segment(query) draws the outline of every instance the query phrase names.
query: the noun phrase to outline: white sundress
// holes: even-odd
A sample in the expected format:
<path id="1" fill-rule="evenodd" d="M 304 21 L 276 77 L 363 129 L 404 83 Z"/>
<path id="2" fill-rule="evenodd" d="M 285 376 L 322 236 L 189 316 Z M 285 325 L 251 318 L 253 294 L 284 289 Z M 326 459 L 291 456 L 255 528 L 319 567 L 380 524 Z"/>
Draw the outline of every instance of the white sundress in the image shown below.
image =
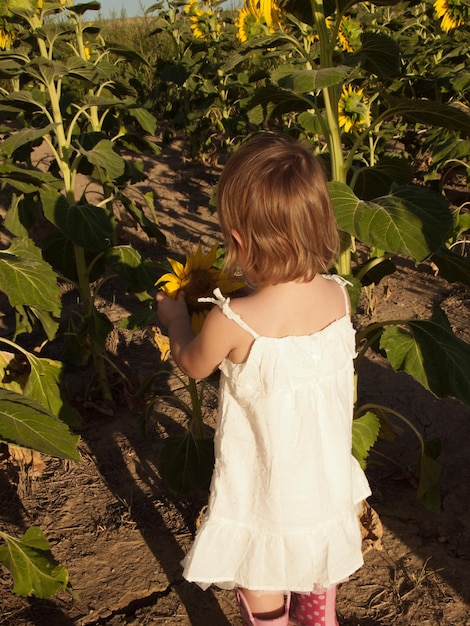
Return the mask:
<path id="1" fill-rule="evenodd" d="M 345 282 L 341 277 L 324 275 L 324 279 L 334 279 L 343 286 L 348 313 L 312 335 L 277 338 L 258 335 L 230 308 L 230 299 L 215 291 L 216 303 L 225 315 L 250 333 L 255 338 L 245 363 L 235 364 L 226 358 L 220 365 L 221 374 L 218 418 L 215 439 L 215 464 L 208 507 L 191 549 L 182 562 L 186 579 L 206 588 L 213 584 L 224 589 L 241 587 L 256 591 L 309 593 L 316 587 L 328 587 L 344 580 L 363 564 L 360 527 L 357 516 L 359 503 L 371 494 L 364 472 L 351 453 L 351 433 L 354 387 L 355 332 L 350 319 Z"/>

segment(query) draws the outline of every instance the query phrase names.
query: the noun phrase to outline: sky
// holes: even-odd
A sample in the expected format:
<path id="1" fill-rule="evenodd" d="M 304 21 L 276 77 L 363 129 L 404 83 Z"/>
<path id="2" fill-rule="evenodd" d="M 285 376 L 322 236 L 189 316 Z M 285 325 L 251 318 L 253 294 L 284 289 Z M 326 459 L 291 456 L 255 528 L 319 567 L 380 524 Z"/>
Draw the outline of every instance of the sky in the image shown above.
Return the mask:
<path id="1" fill-rule="evenodd" d="M 152 5 L 157 4 L 158 0 L 98 0 L 101 5 L 101 12 L 105 18 L 115 16 L 119 18 L 123 9 L 127 17 L 134 17 L 140 15 Z M 228 0 L 224 5 L 236 5 L 238 1 L 232 0 Z M 241 0 L 238 4 L 242 4 Z"/>
<path id="2" fill-rule="evenodd" d="M 157 0 L 98 0 L 101 5 L 101 12 L 105 17 L 109 17 L 115 14 L 118 18 L 121 14 L 121 11 L 124 10 L 127 17 L 134 17 L 143 13 L 144 10 L 157 3 Z"/>

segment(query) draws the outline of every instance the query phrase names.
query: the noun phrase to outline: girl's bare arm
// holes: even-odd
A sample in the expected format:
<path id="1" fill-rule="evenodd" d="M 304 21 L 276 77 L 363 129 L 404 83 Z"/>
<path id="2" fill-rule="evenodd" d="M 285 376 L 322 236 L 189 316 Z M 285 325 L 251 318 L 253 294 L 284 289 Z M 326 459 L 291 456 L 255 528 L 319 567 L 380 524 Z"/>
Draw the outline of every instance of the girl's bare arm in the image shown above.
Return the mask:
<path id="1" fill-rule="evenodd" d="M 201 332 L 195 337 L 192 333 L 189 314 L 185 303 L 183 294 L 179 294 L 175 301 L 161 292 L 157 296 L 159 320 L 167 327 L 172 355 L 179 367 L 189 376 L 196 379 L 204 378 L 214 371 L 235 346 L 237 333 L 237 327 L 225 317 L 217 306 L 212 309 L 205 321 Z"/>

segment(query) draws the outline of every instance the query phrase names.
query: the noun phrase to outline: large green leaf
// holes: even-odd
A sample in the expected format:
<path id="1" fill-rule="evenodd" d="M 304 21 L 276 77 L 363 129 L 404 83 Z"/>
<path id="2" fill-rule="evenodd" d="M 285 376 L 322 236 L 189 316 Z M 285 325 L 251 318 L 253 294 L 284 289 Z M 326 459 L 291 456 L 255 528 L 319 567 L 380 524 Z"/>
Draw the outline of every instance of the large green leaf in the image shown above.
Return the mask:
<path id="1" fill-rule="evenodd" d="M 12 443 L 56 457 L 74 460 L 81 460 L 77 450 L 78 436 L 72 435 L 64 422 L 56 417 L 38 402 L 18 393 L 0 388 L 0 440 L 8 443 Z"/>
<path id="2" fill-rule="evenodd" d="M 162 478 L 170 490 L 180 495 L 185 495 L 197 489 L 208 489 L 214 465 L 214 448 L 212 439 L 197 439 L 189 432 L 183 436 L 166 438 L 162 447 L 159 465 L 159 471 Z"/>
<path id="3" fill-rule="evenodd" d="M 380 422 L 377 416 L 373 412 L 368 412 L 363 415 L 353 420 L 352 431 L 352 451 L 353 455 L 358 461 L 364 470 L 366 465 L 366 460 L 369 454 L 369 451 L 376 441 L 380 430 Z"/>
<path id="4" fill-rule="evenodd" d="M 385 350 L 389 361 L 395 371 L 404 371 L 412 376 L 435 395 L 440 398 L 447 397 L 453 397 L 470 406 L 470 378 L 468 369 L 470 361 L 470 345 L 455 336 L 444 312 L 437 305 L 430 320 L 407 320 L 395 325 L 388 326 L 383 332 L 380 342 L 380 347 Z"/>
<path id="5" fill-rule="evenodd" d="M 48 409 L 50 413 L 58 417 L 63 421 L 69 423 L 77 420 L 78 413 L 63 401 L 60 389 L 60 383 L 63 373 L 63 363 L 61 362 L 46 358 L 40 358 L 29 352 L 23 351 L 30 365 L 30 372 L 27 378 L 26 383 L 23 387 L 23 394 L 29 398 L 35 400 Z"/>
<path id="6" fill-rule="evenodd" d="M 166 243 L 166 237 L 162 232 L 156 220 L 153 203 L 153 196 L 146 194 L 145 198 L 147 206 L 148 206 L 151 212 L 155 217 L 155 221 L 150 220 L 141 209 L 137 206 L 133 200 L 123 195 L 119 197 L 126 209 L 133 218 L 141 227 L 148 236 L 155 237 L 158 243 L 165 245 Z"/>
<path id="7" fill-rule="evenodd" d="M 306 94 L 298 94 L 292 91 L 283 89 L 273 86 L 258 88 L 249 103 L 248 110 L 260 106 L 263 113 L 262 119 L 266 119 L 287 113 L 294 112 L 300 113 L 308 110 L 314 108 L 313 96 Z M 250 121 L 255 121 L 250 118 Z"/>
<path id="8" fill-rule="evenodd" d="M 40 194 L 45 216 L 69 239 L 78 246 L 90 251 L 100 251 L 107 247 L 114 233 L 114 223 L 112 214 L 106 208 L 87 204 L 75 205 L 69 205 L 65 197 L 50 187 L 41 189 Z"/>
<path id="9" fill-rule="evenodd" d="M 83 15 L 87 11 L 91 10 L 92 11 L 99 11 L 101 8 L 101 4 L 97 1 L 93 0 L 90 2 L 73 4 L 72 6 L 68 7 L 68 10 L 79 15 Z"/>
<path id="10" fill-rule="evenodd" d="M 133 291 L 140 292 L 144 291 L 150 288 L 155 282 L 143 263 L 140 253 L 129 245 L 124 245 L 111 247 L 106 252 L 106 257 L 110 265 L 120 278 L 130 286 Z"/>
<path id="11" fill-rule="evenodd" d="M 104 170 L 109 180 L 111 181 L 121 176 L 124 172 L 125 166 L 123 158 L 114 151 L 114 145 L 110 140 L 102 139 L 92 150 L 87 150 L 82 146 L 80 146 L 80 153 L 92 164 Z"/>
<path id="12" fill-rule="evenodd" d="M 470 287 L 470 259 L 462 256 L 442 246 L 432 255 L 431 260 L 439 269 L 439 275 L 441 276 L 450 282 L 460 282 Z"/>
<path id="13" fill-rule="evenodd" d="M 37 191 L 42 186 L 46 184 L 53 186 L 59 186 L 59 181 L 51 173 L 32 170 L 27 170 L 9 163 L 2 163 L 0 166 L 0 179 L 3 184 L 7 184 L 23 193 L 29 194 Z M 60 185 L 64 184 L 60 180 Z"/>
<path id="14" fill-rule="evenodd" d="M 68 590 L 70 586 L 68 573 L 65 567 L 59 563 L 53 558 L 48 541 L 40 528 L 34 526 L 29 528 L 21 539 L 12 536 L 4 532 L 0 532 L 0 538 L 5 542 L 6 546 L 0 546 L 0 562 L 11 572 L 14 581 L 13 592 L 21 596 L 34 596 L 40 598 L 49 598 L 60 590 Z"/>
<path id="15" fill-rule="evenodd" d="M 286 73 L 281 66 L 280 70 L 275 70 L 271 75 L 272 81 L 278 84 L 281 88 L 289 90 L 299 94 L 306 94 L 323 88 L 342 83 L 351 71 L 351 68 L 344 66 L 339 66 L 314 70 L 303 70 Z"/>
<path id="16" fill-rule="evenodd" d="M 349 233 L 363 242 L 392 253 L 406 255 L 419 262 L 425 260 L 441 245 L 452 225 L 452 219 L 446 199 L 423 188 L 411 186 L 393 186 L 390 195 L 378 198 L 373 202 L 361 201 L 348 186 L 337 181 L 333 181 L 328 184 L 337 221 L 340 229 Z"/>
<path id="17" fill-rule="evenodd" d="M 354 191 L 362 200 L 371 200 L 388 193 L 393 182 L 400 184 L 408 184 L 412 182 L 414 175 L 414 168 L 406 159 L 398 157 L 393 157 L 385 155 L 381 157 L 374 166 L 362 168 L 355 173 L 355 180 Z"/>
<path id="18" fill-rule="evenodd" d="M 17 196 L 15 193 L 11 200 L 10 206 L 4 220 L 4 226 L 10 233 L 19 238 L 28 237 L 29 230 L 36 221 L 36 208 L 32 202 L 26 201 L 24 195 Z"/>
<path id="19" fill-rule="evenodd" d="M 15 150 L 22 146 L 33 142 L 47 134 L 55 127 L 55 124 L 50 124 L 42 129 L 27 128 L 16 132 L 6 139 L 1 142 L 1 150 L 10 158 Z"/>
<path id="20" fill-rule="evenodd" d="M 414 123 L 419 123 L 433 126 L 437 126 L 451 130 L 466 132 L 470 132 L 470 114 L 456 106 L 436 102 L 427 100 L 414 100 L 403 98 L 396 98 L 388 97 L 387 100 L 389 107 L 386 117 L 391 118 L 401 114 L 408 120 Z"/>
<path id="21" fill-rule="evenodd" d="M 135 118 L 144 131 L 151 135 L 155 134 L 157 122 L 155 116 L 151 114 L 148 110 L 140 107 L 130 108 L 129 107 L 128 112 L 131 116 Z"/>
<path id="22" fill-rule="evenodd" d="M 0 252 L 0 289 L 8 296 L 11 306 L 25 305 L 49 311 L 55 316 L 59 316 L 61 311 L 60 294 L 60 289 L 57 282 L 57 277 L 53 270 L 42 258 L 40 251 L 29 238 L 14 238 L 9 249 Z"/>
<path id="23" fill-rule="evenodd" d="M 400 49 L 397 43 L 390 37 L 382 33 L 377 33 L 366 31 L 361 35 L 362 46 L 358 54 L 362 66 L 366 72 L 376 75 L 381 78 L 389 78 L 399 75 L 400 71 Z"/>

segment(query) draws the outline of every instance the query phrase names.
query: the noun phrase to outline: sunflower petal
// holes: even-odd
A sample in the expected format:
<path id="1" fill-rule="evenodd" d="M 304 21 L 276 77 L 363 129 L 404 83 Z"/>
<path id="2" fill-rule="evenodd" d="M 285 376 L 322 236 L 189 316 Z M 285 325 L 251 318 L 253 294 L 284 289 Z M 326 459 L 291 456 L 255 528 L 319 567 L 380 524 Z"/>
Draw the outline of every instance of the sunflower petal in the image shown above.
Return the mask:
<path id="1" fill-rule="evenodd" d="M 209 312 L 208 310 L 206 311 L 202 311 L 194 312 L 191 317 L 191 326 L 193 334 L 196 335 L 200 333 L 202 329 L 205 320 Z"/>
<path id="2" fill-rule="evenodd" d="M 153 326 L 152 328 L 153 334 L 153 338 L 161 354 L 161 361 L 165 361 L 169 358 L 170 352 L 170 341 L 168 337 L 164 335 L 158 327 Z"/>

